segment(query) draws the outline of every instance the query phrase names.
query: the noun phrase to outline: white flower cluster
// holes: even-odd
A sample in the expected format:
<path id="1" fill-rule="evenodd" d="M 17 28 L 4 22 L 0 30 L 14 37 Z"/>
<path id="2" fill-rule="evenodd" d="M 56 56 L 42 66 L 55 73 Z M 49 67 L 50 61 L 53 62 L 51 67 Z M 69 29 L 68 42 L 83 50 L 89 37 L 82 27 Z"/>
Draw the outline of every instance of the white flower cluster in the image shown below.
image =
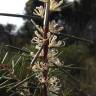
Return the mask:
<path id="1" fill-rule="evenodd" d="M 58 78 L 53 76 L 49 79 L 49 85 L 50 83 L 49 88 L 49 90 L 51 90 L 56 93 L 58 94 L 58 92 L 60 89 L 61 85 L 59 85 L 60 82 Z M 50 92 L 49 95 L 50 96 L 57 96 L 57 95 Z"/>
<path id="2" fill-rule="evenodd" d="M 49 23 L 49 32 L 47 34 L 47 39 L 44 39 L 44 31 L 43 27 L 38 26 L 40 25 L 35 25 L 37 26 L 39 30 L 36 30 L 35 33 L 35 37 L 33 37 L 32 42 L 33 43 L 37 44 L 36 45 L 36 49 L 40 49 L 40 47 L 45 43 L 43 42 L 47 41 L 49 42 L 48 47 L 49 48 L 48 51 L 47 60 L 48 58 L 48 66 L 54 66 L 55 63 L 57 66 L 61 66 L 62 65 L 58 57 L 57 58 L 58 50 L 56 50 L 56 48 L 61 46 L 63 44 L 62 41 L 59 40 L 58 42 L 57 37 L 54 33 L 57 33 L 62 31 L 63 30 L 63 26 L 62 26 L 55 22 L 57 21 L 54 20 L 50 22 Z M 32 68 L 32 69 L 36 74 L 36 76 L 41 83 L 46 82 L 48 85 L 48 89 L 53 91 L 56 92 L 60 89 L 60 85 L 59 87 L 58 85 L 59 79 L 58 81 L 57 77 L 52 76 L 51 78 L 46 78 L 49 80 L 45 81 L 42 75 L 43 70 L 45 66 L 46 65 L 44 65 L 42 60 L 39 60 L 42 56 L 43 58 L 44 52 L 43 50 L 42 50 L 38 57 L 39 58 L 35 65 Z M 58 2 L 57 2 L 54 0 L 50 0 L 50 11 L 60 11 L 60 7 L 63 2 L 63 0 L 61 0 Z M 41 7 L 36 7 L 36 8 L 33 13 L 36 15 L 41 16 L 41 18 L 44 18 L 44 15 L 45 11 L 43 6 L 39 6 Z M 41 0 L 39 1 L 48 2 L 48 0 L 47 0 Z"/>
<path id="3" fill-rule="evenodd" d="M 63 30 L 63 26 L 61 26 L 57 23 L 56 22 L 55 20 L 51 21 L 49 24 L 49 28 L 50 32 L 54 33 L 52 32 L 56 33 L 59 32 Z"/>
<path id="4" fill-rule="evenodd" d="M 60 5 L 61 6 L 63 4 L 63 0 L 61 0 L 58 2 L 55 1 L 57 0 L 50 0 L 50 10 L 53 11 L 61 11 Z"/>
<path id="5" fill-rule="evenodd" d="M 61 10 L 60 6 L 63 4 L 63 0 L 61 0 L 58 2 L 55 0 L 50 0 L 50 7 L 50 11 L 60 11 Z M 43 6 L 39 6 L 41 7 L 36 7 L 36 8 L 33 13 L 34 14 L 38 16 L 41 16 L 43 19 L 44 15 L 44 11 L 45 13 L 44 8 Z M 49 0 L 38 0 L 44 2 L 48 2 Z"/>
<path id="6" fill-rule="evenodd" d="M 38 47 L 37 48 L 38 50 L 40 46 L 47 40 L 49 40 L 49 44 L 48 47 L 50 48 L 54 47 L 52 48 L 57 47 L 58 47 L 62 45 L 62 41 L 58 41 L 57 43 L 56 39 L 57 41 L 57 36 L 53 34 L 53 35 L 50 33 L 55 33 L 59 32 L 63 30 L 63 26 L 59 26 L 58 23 L 54 22 L 56 21 L 54 20 L 50 22 L 49 25 L 49 31 L 47 35 L 48 39 L 45 39 L 43 38 L 44 32 L 42 27 L 39 27 L 40 32 L 39 33 L 36 29 L 35 34 L 35 36 L 32 40 L 32 42 L 36 43 Z"/>
<path id="7" fill-rule="evenodd" d="M 35 15 L 41 16 L 43 19 L 44 15 L 44 10 L 43 6 L 39 6 L 41 7 L 36 7 L 36 8 L 33 13 Z"/>

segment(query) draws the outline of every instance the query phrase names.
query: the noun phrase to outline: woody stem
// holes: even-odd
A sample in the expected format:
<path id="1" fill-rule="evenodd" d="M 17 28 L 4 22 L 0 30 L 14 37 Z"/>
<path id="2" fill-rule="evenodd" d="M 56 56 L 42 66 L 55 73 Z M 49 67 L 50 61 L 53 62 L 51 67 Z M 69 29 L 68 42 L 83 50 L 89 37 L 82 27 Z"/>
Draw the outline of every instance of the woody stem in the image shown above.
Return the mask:
<path id="1" fill-rule="evenodd" d="M 48 76 L 47 77 L 48 73 L 48 56 L 47 58 L 48 52 L 48 45 L 49 41 L 47 39 L 47 34 L 49 30 L 49 10 L 50 4 L 50 0 L 47 0 L 49 1 L 45 3 L 45 10 L 44 23 L 44 27 L 43 25 L 44 29 L 44 34 L 43 38 L 44 36 L 44 40 L 43 53 L 44 51 L 43 58 L 44 63 L 43 74 L 43 78 L 45 82 L 44 84 L 43 82 L 43 85 L 42 96 L 48 96 L 47 87 L 46 81 Z"/>

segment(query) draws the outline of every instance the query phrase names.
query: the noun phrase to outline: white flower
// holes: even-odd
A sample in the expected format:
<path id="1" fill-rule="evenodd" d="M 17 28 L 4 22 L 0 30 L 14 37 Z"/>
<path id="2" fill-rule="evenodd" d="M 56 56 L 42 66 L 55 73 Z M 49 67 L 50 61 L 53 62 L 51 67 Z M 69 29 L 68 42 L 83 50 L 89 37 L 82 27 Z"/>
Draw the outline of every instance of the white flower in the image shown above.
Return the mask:
<path id="1" fill-rule="evenodd" d="M 51 49 L 49 49 L 48 57 L 50 58 L 54 57 L 52 58 L 56 57 L 57 53 L 58 55 L 58 50 L 54 49 L 49 50 Z"/>
<path id="2" fill-rule="evenodd" d="M 36 62 L 37 63 L 33 65 L 35 66 L 32 67 L 32 69 L 34 72 L 39 72 L 43 70 L 42 65 L 44 63 L 40 62 Z"/>
<path id="3" fill-rule="evenodd" d="M 32 41 L 30 42 L 35 43 L 40 45 L 43 44 L 43 40 L 37 37 L 33 37 Z"/>
<path id="4" fill-rule="evenodd" d="M 60 5 L 61 6 L 63 4 L 63 0 L 61 0 L 58 2 L 55 0 L 50 0 L 50 10 L 53 11 L 61 11 Z"/>
<path id="5" fill-rule="evenodd" d="M 34 52 L 30 52 L 30 56 L 34 57 Z"/>
<path id="6" fill-rule="evenodd" d="M 57 77 L 52 76 L 49 80 L 49 84 L 52 85 L 57 85 L 57 81 L 58 81 Z"/>
<path id="7" fill-rule="evenodd" d="M 59 84 L 60 82 L 58 78 L 53 76 L 49 79 L 49 82 L 48 80 L 49 86 L 48 85 L 49 89 L 48 87 L 49 91 L 54 91 L 52 92 L 58 93 L 58 92 L 60 89 L 60 85 Z M 51 96 L 52 96 L 54 95 L 50 93 Z"/>
<path id="8" fill-rule="evenodd" d="M 40 39 L 44 39 L 43 38 L 41 35 L 41 33 L 40 35 L 38 31 L 35 31 L 35 35 Z"/>
<path id="9" fill-rule="evenodd" d="M 58 42 L 56 41 L 57 37 L 56 35 L 52 35 L 49 39 L 49 45 L 48 46 L 49 48 L 54 47 L 60 47 L 60 46 L 62 43 L 63 42 L 59 40 Z"/>
<path id="10" fill-rule="evenodd" d="M 37 26 L 39 30 L 37 31 L 35 31 L 35 37 L 32 37 L 34 38 L 30 41 L 33 43 L 35 43 L 39 45 L 42 45 L 44 41 L 43 37 L 44 33 L 43 28 L 37 25 Z"/>
<path id="11" fill-rule="evenodd" d="M 36 76 L 41 83 L 42 80 L 42 73 L 43 69 L 42 65 L 43 67 L 43 62 L 41 62 L 37 61 L 34 65 L 33 67 L 32 65 L 32 71 L 34 71 Z"/>
<path id="12" fill-rule="evenodd" d="M 43 6 L 39 6 L 41 7 L 36 7 L 36 8 L 33 13 L 34 14 L 42 17 L 43 19 L 44 15 L 44 10 Z"/>
<path id="13" fill-rule="evenodd" d="M 39 45 L 39 47 L 43 44 L 44 40 L 42 36 L 43 32 L 41 35 L 38 31 L 35 31 L 35 37 L 32 37 L 34 38 L 30 41 L 33 43 L 37 43 L 35 44 Z"/>
<path id="14" fill-rule="evenodd" d="M 62 26 L 61 26 L 57 23 L 56 22 L 55 20 L 54 20 L 50 22 L 49 25 L 49 31 L 52 33 L 56 33 L 61 31 L 65 28 Z"/>
<path id="15" fill-rule="evenodd" d="M 61 10 L 60 6 L 63 4 L 63 0 L 61 0 L 58 2 L 55 0 L 50 0 L 50 7 L 50 11 L 60 11 Z M 49 0 L 38 0 L 44 2 L 45 3 L 49 1 Z"/>
<path id="16" fill-rule="evenodd" d="M 59 59 L 60 58 L 55 58 L 57 57 L 54 58 L 50 61 L 52 65 L 52 63 L 53 63 L 58 66 L 62 66 L 62 64 Z"/>

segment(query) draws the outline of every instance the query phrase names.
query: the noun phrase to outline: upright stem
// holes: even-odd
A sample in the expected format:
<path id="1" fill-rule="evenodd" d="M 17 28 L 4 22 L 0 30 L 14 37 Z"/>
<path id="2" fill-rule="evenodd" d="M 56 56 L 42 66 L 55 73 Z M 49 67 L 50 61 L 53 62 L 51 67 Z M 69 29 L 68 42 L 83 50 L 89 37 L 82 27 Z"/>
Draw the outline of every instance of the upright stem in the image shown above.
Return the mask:
<path id="1" fill-rule="evenodd" d="M 45 10 L 44 23 L 44 36 L 43 36 L 45 40 L 43 41 L 45 41 L 44 44 L 43 53 L 44 51 L 43 57 L 44 65 L 43 74 L 43 78 L 45 82 L 43 83 L 42 96 L 48 96 L 47 87 L 46 81 L 48 76 L 47 77 L 48 73 L 48 57 L 47 59 L 48 51 L 48 47 L 49 41 L 47 39 L 47 34 L 49 30 L 49 12 L 50 4 L 50 0 L 47 1 L 49 2 L 45 3 Z"/>
<path id="2" fill-rule="evenodd" d="M 49 30 L 49 3 L 51 2 L 47 2 L 45 5 L 45 10 L 44 23 L 44 40 L 45 38 L 44 42 L 45 40 L 44 45 L 44 63 L 47 63 L 48 62 L 47 58 L 48 48 L 48 43 L 49 43 L 47 39 L 47 34 Z"/>

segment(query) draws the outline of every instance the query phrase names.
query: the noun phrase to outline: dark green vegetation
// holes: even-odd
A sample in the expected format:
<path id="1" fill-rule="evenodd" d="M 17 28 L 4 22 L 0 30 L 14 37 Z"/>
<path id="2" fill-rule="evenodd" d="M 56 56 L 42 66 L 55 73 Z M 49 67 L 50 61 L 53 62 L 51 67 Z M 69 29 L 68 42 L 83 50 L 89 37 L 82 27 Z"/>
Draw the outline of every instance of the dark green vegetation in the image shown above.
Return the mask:
<path id="1" fill-rule="evenodd" d="M 95 24 L 96 19 L 95 14 L 96 16 L 95 10 L 96 12 L 96 0 L 86 0 L 81 0 L 81 4 L 75 3 L 71 6 L 61 9 L 63 10 L 59 13 L 53 13 L 51 19 L 50 17 L 50 21 L 54 17 L 59 23 L 64 25 L 64 31 L 61 33 L 65 35 L 59 35 L 59 39 L 61 39 L 65 40 L 66 44 L 67 45 L 63 47 L 59 49 L 58 48 L 59 52 L 58 57 L 62 60 L 64 61 L 64 67 L 62 68 L 56 68 L 51 74 L 58 75 L 62 82 L 62 89 L 64 89 L 61 96 L 88 96 L 88 94 L 91 96 L 95 96 L 96 94 L 96 74 L 95 76 L 96 70 L 96 52 L 95 48 L 96 34 L 96 22 Z M 10 34 L 10 33 L 14 28 L 14 26 L 12 25 L 3 26 L 2 24 L 0 27 L 0 36 L 7 36 L 6 39 L 2 37 L 0 37 L 1 42 L 5 42 L 0 47 L 0 96 L 27 96 L 29 92 L 30 93 L 35 93 L 35 91 L 37 91 L 36 95 L 32 95 L 35 96 L 39 96 L 38 94 L 40 90 L 37 88 L 36 83 L 38 82 L 33 73 L 32 70 L 29 70 L 30 63 L 32 58 L 31 59 L 30 52 L 33 51 L 37 51 L 35 50 L 34 49 L 34 45 L 30 45 L 31 40 L 33 36 L 33 32 L 34 28 L 30 21 L 31 20 L 25 20 L 25 23 L 23 27 L 18 31 L 18 35 L 14 36 Z M 39 0 L 29 0 L 26 5 L 26 14 L 31 15 L 32 15 L 33 9 L 38 5 L 39 7 L 40 3 L 35 2 Z M 3 45 L 8 44 L 16 46 L 22 48 L 23 51 L 18 50 L 13 48 L 9 48 L 8 46 Z M 42 23 L 37 20 L 36 22 L 42 24 Z M 63 20 L 65 22 L 60 22 Z M 26 47 L 21 47 L 24 46 Z"/>

